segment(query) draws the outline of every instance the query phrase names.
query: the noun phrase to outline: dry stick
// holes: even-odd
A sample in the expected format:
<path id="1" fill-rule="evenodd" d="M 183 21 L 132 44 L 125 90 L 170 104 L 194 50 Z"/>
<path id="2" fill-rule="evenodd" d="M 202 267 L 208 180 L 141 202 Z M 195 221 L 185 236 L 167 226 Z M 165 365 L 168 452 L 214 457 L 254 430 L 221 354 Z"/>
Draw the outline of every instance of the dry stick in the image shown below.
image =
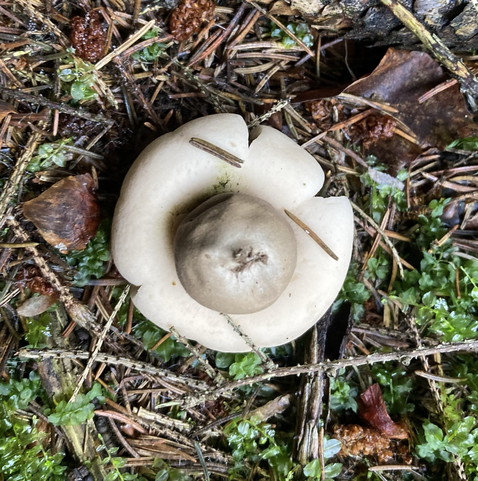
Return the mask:
<path id="1" fill-rule="evenodd" d="M 303 374 L 308 374 L 316 372 L 335 372 L 340 369 L 355 366 L 355 367 L 393 361 L 399 361 L 406 364 L 412 359 L 417 357 L 456 352 L 472 352 L 478 350 L 478 340 L 467 341 L 452 343 L 443 343 L 433 347 L 404 350 L 386 353 L 378 353 L 335 361 L 326 361 L 314 364 L 299 366 L 277 368 L 269 372 L 235 381 L 227 384 L 207 393 L 202 396 L 185 398 L 181 405 L 188 408 L 202 403 L 206 399 L 215 399 L 240 387 L 257 383 L 269 380 L 275 377 L 280 377 L 295 376 Z"/>
<path id="2" fill-rule="evenodd" d="M 188 67 L 192 66 L 205 58 L 219 46 L 230 34 L 238 22 L 245 10 L 247 4 L 243 3 L 240 7 L 235 15 L 230 22 L 226 29 L 222 33 L 207 49 L 196 56 L 193 56 L 189 62 Z"/>
<path id="3" fill-rule="evenodd" d="M 208 389 L 209 387 L 205 382 L 199 381 L 183 376 L 178 375 L 167 369 L 159 368 L 147 363 L 137 362 L 125 357 L 115 356 L 107 354 L 99 353 L 96 358 L 97 362 L 101 362 L 113 365 L 122 365 L 128 368 L 134 369 L 140 372 L 151 374 L 167 380 L 189 386 L 189 387 L 203 391 Z M 37 359 L 43 360 L 46 359 L 74 359 L 79 360 L 90 358 L 90 353 L 86 351 L 76 350 L 50 349 L 46 350 L 32 349 L 20 349 L 17 354 L 20 358 Z"/>
<path id="4" fill-rule="evenodd" d="M 336 261 L 340 260 L 338 257 L 316 233 L 302 221 L 296 216 L 286 209 L 284 211 L 288 217 L 289 217 L 313 239 L 330 257 Z"/>
<path id="5" fill-rule="evenodd" d="M 30 16 L 36 19 L 53 34 L 58 37 L 58 39 L 62 45 L 65 47 L 69 46 L 69 40 L 67 36 L 52 22 L 48 16 L 43 15 L 38 8 L 34 8 L 30 0 L 17 0 L 17 2 L 21 4 L 27 12 L 29 12 Z"/>
<path id="6" fill-rule="evenodd" d="M 418 103 L 421 104 L 432 98 L 432 97 L 445 90 L 457 84 L 459 82 L 455 79 L 447 79 L 447 80 L 443 82 L 437 86 L 428 91 L 417 99 Z"/>
<path id="7" fill-rule="evenodd" d="M 304 148 L 308 147 L 324 137 L 329 133 L 337 130 L 346 128 L 361 120 L 365 118 L 374 112 L 374 109 L 369 109 L 359 113 L 347 120 L 337 123 L 327 130 L 321 133 L 310 139 L 300 146 Z"/>
<path id="8" fill-rule="evenodd" d="M 263 122 L 267 120 L 274 114 L 281 111 L 285 107 L 290 104 L 291 98 L 281 100 L 274 105 L 266 112 L 262 116 L 256 117 L 253 121 L 248 124 L 248 128 L 251 129 L 259 125 Z"/>
<path id="9" fill-rule="evenodd" d="M 72 396 L 70 399 L 70 402 L 74 402 L 81 389 L 96 358 L 101 349 L 103 343 L 117 314 L 125 301 L 130 289 L 130 285 L 127 285 L 123 291 L 113 311 L 109 317 L 105 325 L 101 334 L 98 338 L 95 348 L 93 352 L 89 358 L 86 366 L 79 380 Z"/>
<path id="10" fill-rule="evenodd" d="M 104 57 L 99 61 L 95 65 L 95 69 L 99 70 L 116 57 L 125 51 L 130 47 L 138 40 L 155 25 L 155 20 L 152 20 L 149 22 L 136 32 L 129 37 L 125 42 L 109 54 Z"/>
<path id="11" fill-rule="evenodd" d="M 118 428 L 115 422 L 111 417 L 107 417 L 108 421 L 116 436 L 123 446 L 132 456 L 136 458 L 140 458 L 140 456 L 131 446 L 126 440 Z"/>
<path id="12" fill-rule="evenodd" d="M 170 328 L 171 334 L 175 336 L 177 340 L 183 344 L 191 353 L 195 358 L 202 366 L 207 375 L 212 379 L 219 385 L 225 382 L 225 379 L 220 372 L 216 371 L 209 363 L 206 359 L 202 357 L 198 349 L 190 344 L 186 338 L 179 334 L 173 326 Z"/>
<path id="13" fill-rule="evenodd" d="M 374 220 L 369 216 L 360 208 L 355 204 L 351 201 L 352 208 L 362 217 L 381 235 L 387 246 L 391 249 L 393 257 L 396 259 L 398 266 L 401 278 L 404 279 L 404 274 L 402 262 L 400 257 L 395 247 L 386 234 Z"/>
<path id="14" fill-rule="evenodd" d="M 216 157 L 237 168 L 241 168 L 241 165 L 245 162 L 243 160 L 233 154 L 228 152 L 221 148 L 202 139 L 192 137 L 189 142 L 193 146 Z"/>
<path id="15" fill-rule="evenodd" d="M 148 113 L 153 122 L 159 127 L 165 131 L 164 124 L 152 107 L 149 101 L 145 97 L 143 92 L 137 84 L 121 58 L 115 58 L 114 62 L 121 74 L 123 76 L 132 92 L 138 99 L 142 106 Z"/>
<path id="16" fill-rule="evenodd" d="M 446 46 L 439 37 L 431 33 L 415 18 L 413 14 L 402 5 L 395 0 L 381 0 L 382 3 L 390 8 L 395 16 L 410 30 L 417 36 L 424 45 L 451 73 L 459 78 L 463 88 L 473 95 L 476 99 L 478 96 L 478 80 L 462 61 L 455 56 Z"/>
<path id="17" fill-rule="evenodd" d="M 258 355 L 261 360 L 266 366 L 269 371 L 270 371 L 276 368 L 276 366 L 270 358 L 256 346 L 253 342 L 249 337 L 233 319 L 228 315 L 224 313 L 221 313 L 222 317 L 223 315 L 236 333 L 238 333 L 251 349 L 254 352 Z"/>
<path id="18" fill-rule="evenodd" d="M 338 150 L 343 152 L 364 167 L 368 169 L 369 167 L 367 163 L 357 154 L 351 150 L 343 146 L 341 143 L 331 137 L 325 136 L 322 139 L 334 148 Z"/>
<path id="19" fill-rule="evenodd" d="M 68 104 L 53 102 L 42 96 L 37 96 L 26 93 L 20 90 L 16 90 L 0 87 L 0 93 L 10 98 L 14 98 L 22 102 L 26 102 L 46 107 L 51 110 L 57 110 L 62 113 L 104 124 L 112 125 L 113 121 L 100 114 L 93 114 L 85 110 L 80 109 L 76 109 L 67 105 Z"/>
<path id="20" fill-rule="evenodd" d="M 4 216 L 8 205 L 16 190 L 21 181 L 21 179 L 32 157 L 34 151 L 42 135 L 35 132 L 29 138 L 24 151 L 18 160 L 6 185 L 0 194 L 0 219 Z M 21 239 L 27 241 L 28 239 Z"/>

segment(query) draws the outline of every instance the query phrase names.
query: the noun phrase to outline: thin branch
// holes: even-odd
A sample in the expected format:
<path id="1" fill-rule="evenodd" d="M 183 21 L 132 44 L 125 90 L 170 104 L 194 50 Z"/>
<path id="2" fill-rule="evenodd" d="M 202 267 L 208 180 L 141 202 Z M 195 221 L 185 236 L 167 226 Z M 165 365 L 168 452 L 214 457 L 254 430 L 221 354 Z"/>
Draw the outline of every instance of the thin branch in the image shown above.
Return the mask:
<path id="1" fill-rule="evenodd" d="M 444 343 L 431 347 L 397 351 L 386 353 L 376 353 L 369 355 L 356 357 L 335 361 L 327 361 L 308 365 L 277 368 L 269 372 L 235 381 L 227 384 L 215 390 L 199 396 L 186 397 L 183 401 L 179 400 L 175 402 L 187 408 L 200 404 L 206 400 L 212 400 L 224 395 L 240 387 L 270 380 L 275 377 L 285 377 L 318 372 L 329 372 L 334 373 L 340 369 L 355 366 L 355 367 L 393 361 L 398 361 L 404 364 L 409 364 L 410 360 L 418 357 L 457 352 L 474 352 L 478 351 L 478 340 L 467 341 L 452 343 Z"/>
<path id="2" fill-rule="evenodd" d="M 404 274 L 402 262 L 400 257 L 395 247 L 386 234 L 375 221 L 353 202 L 351 202 L 352 208 L 372 226 L 382 237 L 386 244 L 390 249 L 394 258 L 396 259 L 398 266 L 401 278 L 404 279 Z"/>
<path id="3" fill-rule="evenodd" d="M 270 358 L 256 346 L 252 340 L 232 318 L 228 315 L 224 313 L 220 313 L 223 315 L 234 330 L 247 344 L 256 355 L 258 355 L 261 360 L 261 362 L 265 364 L 268 370 L 273 370 L 276 366 Z"/>
<path id="4" fill-rule="evenodd" d="M 113 311 L 109 317 L 105 325 L 101 334 L 98 338 L 95 348 L 93 352 L 89 358 L 86 366 L 78 382 L 74 392 L 70 400 L 70 403 L 74 401 L 79 393 L 82 386 L 87 377 L 90 370 L 93 364 L 96 360 L 96 358 L 100 351 L 105 338 L 108 333 L 113 322 L 120 309 L 124 303 L 128 294 L 130 289 L 130 285 L 127 285 L 123 291 Z"/>
<path id="5" fill-rule="evenodd" d="M 209 387 L 206 383 L 189 378 L 185 376 L 181 376 L 174 373 L 168 369 L 159 368 L 147 363 L 137 362 L 128 358 L 100 353 L 96 357 L 97 362 L 115 365 L 122 365 L 128 368 L 134 369 L 140 372 L 155 375 L 173 382 L 184 384 L 193 389 L 204 391 Z M 90 353 L 86 351 L 74 350 L 52 349 L 43 350 L 35 349 L 22 349 L 17 352 L 18 357 L 29 359 L 37 359 L 41 360 L 48 359 L 76 359 L 78 360 L 90 358 Z"/>

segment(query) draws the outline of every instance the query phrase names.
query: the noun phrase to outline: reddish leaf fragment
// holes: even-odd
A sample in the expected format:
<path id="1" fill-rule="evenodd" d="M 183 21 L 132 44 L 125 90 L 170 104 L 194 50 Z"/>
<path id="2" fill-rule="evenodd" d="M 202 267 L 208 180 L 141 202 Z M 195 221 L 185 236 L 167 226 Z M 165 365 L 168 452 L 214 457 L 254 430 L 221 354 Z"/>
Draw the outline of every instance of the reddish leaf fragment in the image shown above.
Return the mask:
<path id="1" fill-rule="evenodd" d="M 403 427 L 393 421 L 388 414 L 382 395 L 379 384 L 376 383 L 368 388 L 365 392 L 360 395 L 361 401 L 359 404 L 359 415 L 373 427 L 389 438 L 400 439 L 408 439 L 408 434 Z"/>
<path id="2" fill-rule="evenodd" d="M 83 59 L 94 63 L 104 56 L 104 50 L 106 42 L 106 34 L 99 20 L 99 14 L 95 11 L 91 11 L 84 17 L 76 16 L 71 21 L 71 27 L 70 40 L 75 50 L 76 55 Z"/>
<path id="3" fill-rule="evenodd" d="M 17 274 L 15 278 L 15 282 L 17 287 L 23 291 L 24 288 L 28 288 L 32 292 L 41 294 L 47 296 L 52 296 L 58 298 L 58 294 L 51 284 L 43 278 L 38 268 L 34 266 L 30 266 L 20 270 Z"/>
<path id="4" fill-rule="evenodd" d="M 200 30 L 202 24 L 207 21 L 211 20 L 214 13 L 215 3 L 211 0 L 181 0 L 179 4 L 172 12 L 169 25 L 171 33 L 177 41 L 181 41 L 187 39 Z"/>
<path id="5" fill-rule="evenodd" d="M 23 207 L 24 216 L 34 224 L 48 243 L 56 247 L 63 253 L 73 250 L 83 250 L 88 240 L 96 234 L 100 221 L 100 211 L 94 191 L 94 183 L 92 177 L 88 174 L 76 176 L 71 176 L 59 181 L 36 198 L 25 203 Z"/>

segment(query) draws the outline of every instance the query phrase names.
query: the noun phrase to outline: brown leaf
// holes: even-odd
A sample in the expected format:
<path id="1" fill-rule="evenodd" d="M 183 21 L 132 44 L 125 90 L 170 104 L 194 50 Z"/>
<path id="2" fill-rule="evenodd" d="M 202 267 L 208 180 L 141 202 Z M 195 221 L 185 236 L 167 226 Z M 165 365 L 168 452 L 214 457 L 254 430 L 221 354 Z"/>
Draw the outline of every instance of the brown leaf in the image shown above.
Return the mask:
<path id="1" fill-rule="evenodd" d="M 379 384 L 376 383 L 368 388 L 365 392 L 360 395 L 361 401 L 359 404 L 359 415 L 373 427 L 389 438 L 400 439 L 408 439 L 408 434 L 403 427 L 393 421 L 388 414 L 382 395 Z"/>
<path id="2" fill-rule="evenodd" d="M 11 105 L 6 102 L 0 100 L 0 122 L 10 113 L 16 113 L 16 112 L 12 107 Z"/>
<path id="3" fill-rule="evenodd" d="M 442 68 L 426 53 L 415 51 L 411 52 L 390 48 L 385 55 L 377 68 L 368 76 L 353 83 L 343 92 L 376 101 L 388 103 L 400 111 L 394 116 L 405 123 L 417 137 L 419 146 L 397 135 L 389 139 L 383 139 L 375 145 L 369 145 L 368 153 L 375 155 L 383 162 L 388 164 L 393 174 L 416 158 L 421 151 L 429 147 L 437 147 L 442 150 L 455 139 L 473 136 L 478 136 L 478 126 L 473 121 L 473 117 L 467 109 L 465 102 L 457 84 L 451 86 L 422 103 L 418 101 L 419 97 L 445 81 L 447 77 Z"/>
<path id="4" fill-rule="evenodd" d="M 49 308 L 58 300 L 56 296 L 41 295 L 29 298 L 24 302 L 17 308 L 17 313 L 22 316 L 27 317 L 31 317 L 39 315 L 46 311 Z"/>
<path id="5" fill-rule="evenodd" d="M 88 240 L 96 234 L 100 221 L 100 211 L 94 191 L 94 183 L 92 177 L 88 174 L 76 176 L 71 176 L 59 181 L 36 198 L 25 203 L 23 207 L 24 216 L 34 224 L 48 243 L 56 247 L 63 253 L 73 250 L 83 250 Z"/>

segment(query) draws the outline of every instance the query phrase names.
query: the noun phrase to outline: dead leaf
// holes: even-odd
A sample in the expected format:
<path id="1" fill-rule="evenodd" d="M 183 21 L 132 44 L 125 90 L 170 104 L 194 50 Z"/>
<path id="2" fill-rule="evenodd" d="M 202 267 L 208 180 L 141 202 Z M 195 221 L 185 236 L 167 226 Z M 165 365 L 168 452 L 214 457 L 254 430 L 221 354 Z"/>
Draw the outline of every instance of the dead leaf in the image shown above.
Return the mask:
<path id="1" fill-rule="evenodd" d="M 415 51 L 411 52 L 389 48 L 379 65 L 370 75 L 355 82 L 343 92 L 375 101 L 388 103 L 400 111 L 394 115 L 412 130 L 417 137 L 418 145 L 396 135 L 389 139 L 384 139 L 368 148 L 367 153 L 376 155 L 380 162 L 390 165 L 390 172 L 394 174 L 413 160 L 427 147 L 437 147 L 442 150 L 455 139 L 478 136 L 478 126 L 473 121 L 473 117 L 467 109 L 458 85 L 454 85 L 438 93 L 423 103 L 418 103 L 418 98 L 448 78 L 442 68 L 426 53 Z"/>
<path id="2" fill-rule="evenodd" d="M 58 300 L 56 296 L 40 295 L 42 296 L 35 296 L 28 299 L 17 308 L 17 313 L 22 316 L 27 317 L 31 317 L 39 315 L 46 311 L 49 308 Z"/>
<path id="3" fill-rule="evenodd" d="M 16 112 L 12 107 L 11 105 L 6 102 L 0 100 L 0 122 L 10 113 L 16 113 Z"/>
<path id="4" fill-rule="evenodd" d="M 287 3 L 283 0 L 278 0 L 280 1 L 275 2 L 272 7 L 269 11 L 270 14 L 281 16 L 279 15 L 288 16 L 295 16 L 300 15 L 300 12 L 292 7 Z"/>
<path id="5" fill-rule="evenodd" d="M 83 250 L 88 240 L 96 234 L 100 221 L 100 211 L 94 191 L 94 181 L 89 174 L 71 176 L 59 181 L 36 198 L 25 203 L 23 207 L 24 216 L 34 224 L 48 243 L 56 247 L 63 253 L 73 250 Z"/>
<path id="6" fill-rule="evenodd" d="M 360 396 L 362 402 L 359 405 L 359 415 L 373 427 L 389 438 L 400 439 L 408 439 L 408 434 L 403 427 L 393 421 L 390 417 L 387 411 L 382 395 L 379 384 L 376 383 L 371 386 L 363 393 Z"/>

